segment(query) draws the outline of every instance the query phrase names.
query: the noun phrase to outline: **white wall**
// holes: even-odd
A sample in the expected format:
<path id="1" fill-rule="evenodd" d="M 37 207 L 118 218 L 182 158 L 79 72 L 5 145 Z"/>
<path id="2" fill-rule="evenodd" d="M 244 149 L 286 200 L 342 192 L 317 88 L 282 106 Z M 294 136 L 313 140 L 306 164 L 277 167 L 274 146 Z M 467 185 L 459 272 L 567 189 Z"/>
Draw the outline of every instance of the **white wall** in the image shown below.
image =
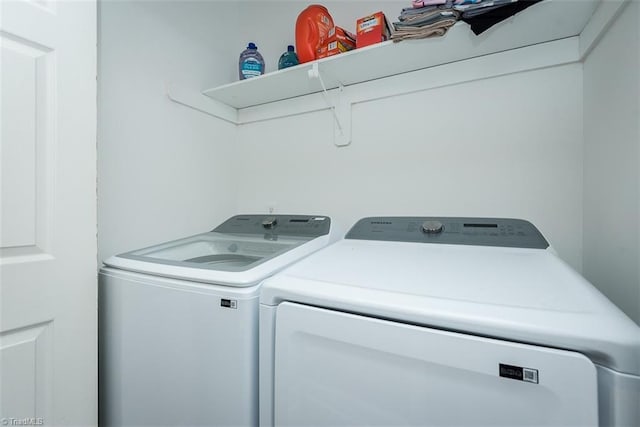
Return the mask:
<path id="1" fill-rule="evenodd" d="M 640 325 L 640 123 L 640 3 L 634 0 L 626 9 L 587 58 L 584 64 L 584 185 L 584 275 Z"/>
<path id="2" fill-rule="evenodd" d="M 237 73 L 237 48 L 229 46 L 228 38 L 236 39 L 237 6 L 232 3 L 219 2 L 101 1 L 99 13 L 99 95 L 98 184 L 99 259 L 124 251 L 208 230 L 235 212 L 235 168 L 232 161 L 236 136 L 235 126 L 171 102 L 165 97 L 164 82 L 172 82 L 197 90 L 231 81 Z"/>
<path id="3" fill-rule="evenodd" d="M 352 145 L 340 148 L 333 145 L 333 122 L 330 112 L 325 111 L 239 126 L 239 164 L 238 210 L 265 212 L 270 205 L 278 212 L 330 214 L 346 231 L 359 217 L 374 215 L 410 215 L 491 216 L 525 218 L 534 223 L 569 264 L 580 271 L 582 264 L 582 70 L 579 63 L 460 84 L 353 105 Z M 384 78 L 376 84 L 386 85 Z"/>

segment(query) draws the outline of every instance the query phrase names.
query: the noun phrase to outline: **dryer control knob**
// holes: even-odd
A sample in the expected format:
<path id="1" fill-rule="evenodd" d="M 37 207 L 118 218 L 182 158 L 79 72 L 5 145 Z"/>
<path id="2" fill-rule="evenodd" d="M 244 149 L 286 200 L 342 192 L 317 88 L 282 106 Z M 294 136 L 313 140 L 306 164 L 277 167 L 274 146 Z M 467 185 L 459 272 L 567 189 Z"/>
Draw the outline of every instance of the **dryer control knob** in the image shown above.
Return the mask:
<path id="1" fill-rule="evenodd" d="M 443 224 L 439 221 L 425 221 L 422 225 L 422 230 L 424 233 L 433 234 L 441 233 L 443 230 Z"/>
<path id="2" fill-rule="evenodd" d="M 269 229 L 274 228 L 277 224 L 277 219 L 275 216 L 271 216 L 263 219 L 262 224 L 263 227 Z"/>

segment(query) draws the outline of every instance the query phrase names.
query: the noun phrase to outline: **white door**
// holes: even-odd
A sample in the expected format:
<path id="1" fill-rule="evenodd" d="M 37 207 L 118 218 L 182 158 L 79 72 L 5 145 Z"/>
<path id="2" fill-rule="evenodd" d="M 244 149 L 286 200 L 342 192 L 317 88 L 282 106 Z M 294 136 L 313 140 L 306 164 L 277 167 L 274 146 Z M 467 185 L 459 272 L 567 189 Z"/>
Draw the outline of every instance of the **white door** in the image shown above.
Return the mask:
<path id="1" fill-rule="evenodd" d="M 95 425 L 97 421 L 96 202 L 96 1 L 16 0 L 0 0 L 0 85 L 1 95 L 0 150 L 1 172 L 0 245 L 0 424 Z"/>
<path id="2" fill-rule="evenodd" d="M 392 426 L 596 426 L 598 422 L 596 369 L 589 359 L 578 353 L 461 334 L 338 312 L 291 303 L 283 303 L 278 306 L 276 321 L 275 356 L 275 425 L 312 426 L 369 425 Z"/>

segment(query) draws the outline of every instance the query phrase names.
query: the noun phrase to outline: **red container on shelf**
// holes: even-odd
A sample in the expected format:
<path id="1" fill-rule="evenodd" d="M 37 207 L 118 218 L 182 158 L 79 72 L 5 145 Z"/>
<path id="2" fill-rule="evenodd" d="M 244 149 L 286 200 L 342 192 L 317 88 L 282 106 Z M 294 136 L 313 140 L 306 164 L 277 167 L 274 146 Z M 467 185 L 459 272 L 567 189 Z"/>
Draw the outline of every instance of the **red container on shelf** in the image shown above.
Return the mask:
<path id="1" fill-rule="evenodd" d="M 356 32 L 357 48 L 360 48 L 385 41 L 389 39 L 391 33 L 390 26 L 384 14 L 380 11 L 368 16 L 358 19 L 356 25 Z"/>
<path id="2" fill-rule="evenodd" d="M 326 41 L 328 37 L 329 30 L 334 26 L 333 20 L 325 6 L 319 5 L 311 5 L 304 10 L 297 18 L 295 36 L 297 53 L 300 63 L 308 62 L 317 59 L 322 48 L 326 49 Z"/>

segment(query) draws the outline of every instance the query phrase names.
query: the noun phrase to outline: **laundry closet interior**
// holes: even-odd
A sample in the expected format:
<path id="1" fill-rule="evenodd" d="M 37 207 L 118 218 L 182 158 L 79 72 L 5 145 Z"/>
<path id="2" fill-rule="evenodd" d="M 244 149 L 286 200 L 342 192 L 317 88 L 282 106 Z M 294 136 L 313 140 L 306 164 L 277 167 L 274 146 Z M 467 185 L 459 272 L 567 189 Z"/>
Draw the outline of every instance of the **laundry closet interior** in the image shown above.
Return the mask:
<path id="1" fill-rule="evenodd" d="M 477 36 L 461 21 L 443 37 L 375 46 L 322 60 L 314 70 L 311 63 L 277 73 L 277 58 L 294 40 L 295 19 L 307 3 L 291 1 L 100 2 L 98 6 L 98 261 L 114 254 L 208 230 L 235 213 L 321 213 L 330 216 L 343 233 L 361 217 L 375 215 L 510 217 L 528 219 L 540 229 L 563 260 L 580 272 L 636 322 L 640 322 L 639 242 L 640 238 L 639 36 L 640 8 L 637 1 L 619 2 L 545 0 Z M 381 9 L 392 21 L 405 5 L 401 2 L 324 1 L 336 24 L 351 29 L 358 17 Z M 237 84 L 238 56 L 249 41 L 255 42 L 265 59 L 267 76 Z M 315 71 L 326 85 L 325 95 Z"/>
<path id="2" fill-rule="evenodd" d="M 640 425 L 640 209 L 640 0 L 330 0 L 319 2 L 292 0 L 0 0 L 0 425 L 424 425 Z M 437 12 L 439 21 L 413 31 L 449 30 L 441 36 L 412 40 L 387 40 L 279 70 L 279 59 L 291 44 L 301 53 L 295 24 L 305 10 L 327 8 L 332 27 L 356 32 L 358 19 L 383 13 L 391 23 L 401 15 Z M 498 11 L 523 9 L 477 35 L 465 16 L 454 22 L 463 7 Z M 254 43 L 265 61 L 265 74 L 239 81 L 239 62 Z"/>

